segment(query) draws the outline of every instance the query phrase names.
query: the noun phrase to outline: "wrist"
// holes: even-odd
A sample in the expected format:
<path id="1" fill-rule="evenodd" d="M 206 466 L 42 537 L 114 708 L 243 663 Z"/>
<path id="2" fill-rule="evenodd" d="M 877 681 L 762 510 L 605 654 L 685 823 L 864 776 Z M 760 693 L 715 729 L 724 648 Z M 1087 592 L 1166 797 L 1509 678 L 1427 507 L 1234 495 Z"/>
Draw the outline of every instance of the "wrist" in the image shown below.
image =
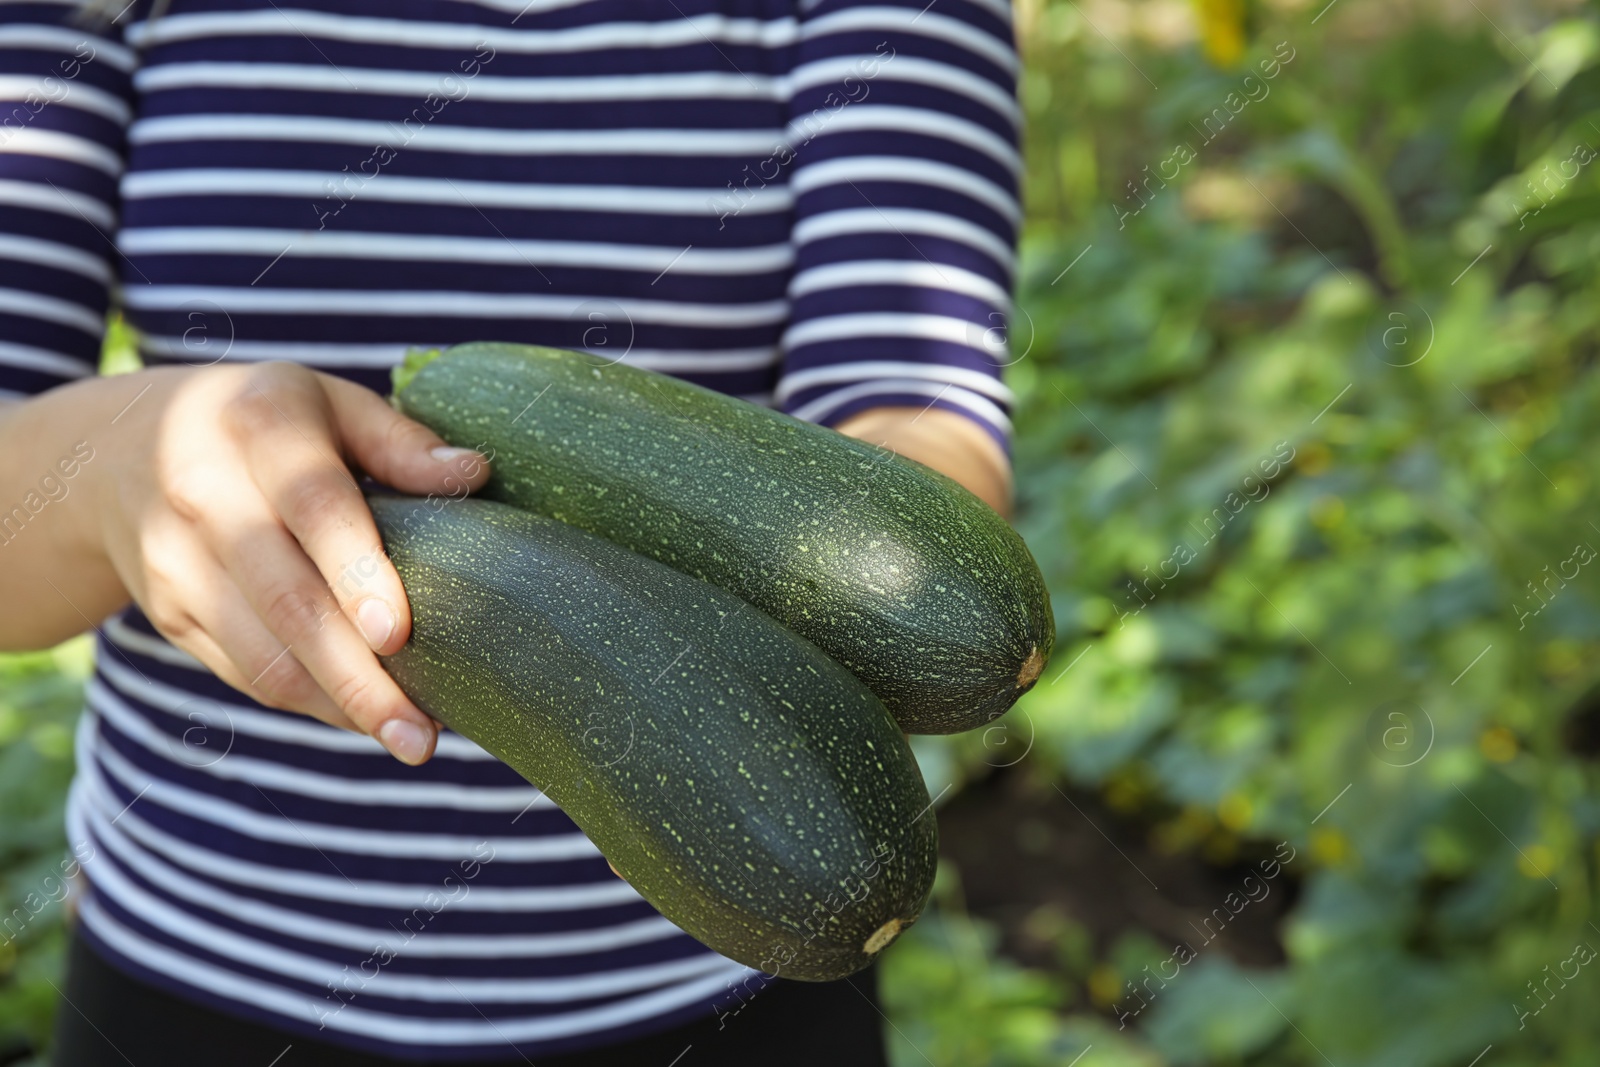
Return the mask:
<path id="1" fill-rule="evenodd" d="M 0 619 L 0 649 L 44 648 L 89 628 L 128 601 L 128 593 L 107 553 L 106 525 L 102 504 L 112 456 L 129 445 L 115 443 L 104 430 L 126 399 L 118 400 L 127 387 L 88 379 L 0 408 L 0 450 L 8 459 L 0 476 L 0 598 L 29 608 Z"/>
<path id="2" fill-rule="evenodd" d="M 133 460 L 134 443 L 126 432 L 127 418 L 117 419 L 123 409 L 146 383 L 134 381 L 142 374 L 86 380 L 44 398 L 40 409 L 32 413 L 37 423 L 50 425 L 50 431 L 41 437 L 49 443 L 38 459 L 64 479 L 66 470 L 73 470 L 67 495 L 61 502 L 69 549 L 76 558 L 101 562 L 107 561 L 108 516 L 116 506 L 114 497 L 117 487 L 113 460 L 119 456 Z"/>
<path id="3" fill-rule="evenodd" d="M 140 444 L 140 435 L 155 432 L 149 418 L 137 419 L 139 407 L 158 408 L 159 374 L 143 373 L 89 379 L 52 390 L 8 413 L 8 436 L 27 463 L 21 468 L 20 501 L 31 514 L 30 526 L 44 521 L 55 547 L 51 554 L 71 560 L 73 565 L 110 569 L 107 539 L 112 535 L 110 518 L 120 510 L 118 463 L 148 464 L 153 450 Z"/>
<path id="4" fill-rule="evenodd" d="M 842 421 L 836 428 L 841 433 L 887 448 L 951 477 L 1003 515 L 1010 516 L 1012 493 L 1010 461 L 999 444 L 987 430 L 970 418 L 940 408 L 880 407 L 859 412 Z"/>

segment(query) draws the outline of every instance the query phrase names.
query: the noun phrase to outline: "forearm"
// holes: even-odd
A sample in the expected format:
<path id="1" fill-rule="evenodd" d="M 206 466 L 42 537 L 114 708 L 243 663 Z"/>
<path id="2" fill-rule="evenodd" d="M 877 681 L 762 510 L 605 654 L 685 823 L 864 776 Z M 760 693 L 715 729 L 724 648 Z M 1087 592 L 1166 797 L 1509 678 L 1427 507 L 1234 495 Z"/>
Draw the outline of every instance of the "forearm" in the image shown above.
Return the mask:
<path id="1" fill-rule="evenodd" d="M 965 416 L 937 408 L 881 407 L 859 412 L 838 425 L 839 432 L 883 447 L 935 469 L 963 485 L 1003 515 L 1010 516 L 1012 497 L 1011 463 L 993 437 Z"/>
<path id="2" fill-rule="evenodd" d="M 145 384 L 139 375 L 115 379 L 91 379 L 54 389 L 32 400 L 0 403 L 0 513 L 0 603 L 10 609 L 0 613 L 0 650 L 45 648 L 91 627 L 129 600 L 129 595 L 101 547 L 94 489 L 98 467 L 116 446 L 118 414 Z"/>
<path id="3" fill-rule="evenodd" d="M 106 431 L 131 392 L 126 381 L 89 378 L 99 359 L 111 277 L 116 186 L 125 151 L 124 130 L 133 97 L 131 79 L 136 57 L 123 45 L 121 27 L 82 19 L 84 4 L 9 4 L 0 10 L 0 30 L 9 42 L 0 53 L 0 95 L 6 114 L 0 181 L 5 190 L 0 218 L 0 270 L 9 300 L 0 362 L 0 390 L 35 398 L 0 404 L 0 649 L 46 647 L 98 623 L 128 597 L 97 545 L 99 526 L 93 509 L 82 506 L 95 494 L 88 486 L 115 451 Z"/>

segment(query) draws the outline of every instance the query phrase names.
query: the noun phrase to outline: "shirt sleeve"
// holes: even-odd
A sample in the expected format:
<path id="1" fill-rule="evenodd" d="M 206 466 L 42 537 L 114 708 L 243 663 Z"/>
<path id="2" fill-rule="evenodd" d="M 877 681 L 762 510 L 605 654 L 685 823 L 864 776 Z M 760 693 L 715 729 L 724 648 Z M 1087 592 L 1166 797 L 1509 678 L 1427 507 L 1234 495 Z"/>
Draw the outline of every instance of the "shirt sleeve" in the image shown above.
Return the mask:
<path id="1" fill-rule="evenodd" d="M 105 5 L 27 0 L 0 4 L 0 397 L 27 396 L 96 372 L 111 284 L 117 186 L 124 163 L 125 130 L 129 120 L 134 56 L 115 27 L 90 21 L 87 14 Z"/>
<path id="2" fill-rule="evenodd" d="M 791 82 L 790 144 L 796 258 L 776 401 L 791 415 L 829 425 L 874 406 L 936 406 L 972 418 L 1008 447 L 1010 395 L 999 376 L 1008 361 L 1007 326 L 1019 204 L 1017 60 L 1008 0 L 819 0 L 805 10 Z"/>

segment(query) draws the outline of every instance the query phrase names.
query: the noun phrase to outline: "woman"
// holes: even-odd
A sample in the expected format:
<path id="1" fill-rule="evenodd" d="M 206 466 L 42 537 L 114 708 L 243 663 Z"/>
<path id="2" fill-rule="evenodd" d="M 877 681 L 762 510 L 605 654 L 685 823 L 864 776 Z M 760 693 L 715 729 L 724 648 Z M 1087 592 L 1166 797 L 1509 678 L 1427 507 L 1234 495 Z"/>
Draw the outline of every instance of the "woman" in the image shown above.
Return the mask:
<path id="1" fill-rule="evenodd" d="M 98 661 L 80 734 L 68 834 L 84 880 L 57 1039 L 61 1064 L 499 1062 L 584 1063 L 882 1062 L 871 983 L 764 983 L 680 933 L 636 897 L 565 817 L 520 778 L 413 707 L 376 661 L 408 638 L 406 597 L 387 563 L 360 583 L 339 580 L 379 544 L 354 471 L 412 493 L 462 493 L 483 484 L 485 463 L 392 412 L 379 395 L 406 348 L 491 338 L 585 349 L 785 409 L 932 464 L 1002 507 L 1009 493 L 1001 354 L 1017 210 L 1013 49 L 1005 0 L 406 0 L 329 0 L 296 6 L 220 0 L 115 7 L 29 0 L 0 6 L 0 298 L 0 503 L 0 644 L 39 648 L 98 625 Z M 111 288 L 140 338 L 145 371 L 93 378 Z"/>

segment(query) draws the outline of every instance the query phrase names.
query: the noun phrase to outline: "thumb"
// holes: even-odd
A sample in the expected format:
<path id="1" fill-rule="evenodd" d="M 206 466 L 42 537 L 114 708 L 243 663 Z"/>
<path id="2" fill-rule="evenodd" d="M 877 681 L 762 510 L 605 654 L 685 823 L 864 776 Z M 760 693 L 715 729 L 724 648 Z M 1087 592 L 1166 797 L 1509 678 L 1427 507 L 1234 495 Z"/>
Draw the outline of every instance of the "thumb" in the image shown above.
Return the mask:
<path id="1" fill-rule="evenodd" d="M 418 495 L 435 494 L 461 496 L 481 488 L 490 475 L 486 457 L 472 449 L 451 447 L 432 431 L 396 411 L 376 393 L 352 382 L 321 375 L 331 405 L 335 426 L 348 456 L 373 478 L 399 491 Z"/>

